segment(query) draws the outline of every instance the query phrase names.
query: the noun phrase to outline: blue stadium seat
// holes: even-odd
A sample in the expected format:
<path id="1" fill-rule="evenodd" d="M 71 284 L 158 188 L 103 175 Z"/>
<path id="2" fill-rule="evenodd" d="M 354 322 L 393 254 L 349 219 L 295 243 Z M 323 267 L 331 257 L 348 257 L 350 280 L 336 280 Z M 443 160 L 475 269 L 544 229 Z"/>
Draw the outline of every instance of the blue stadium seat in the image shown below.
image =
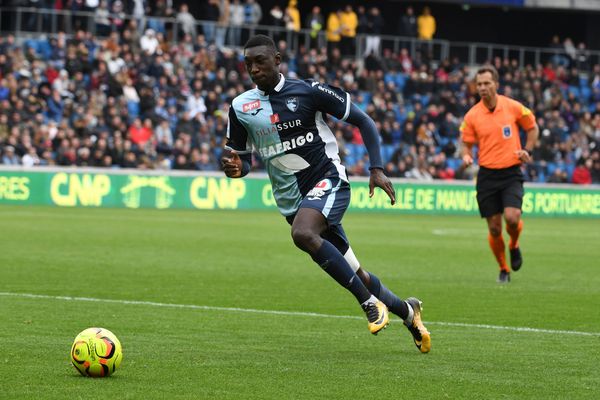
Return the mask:
<path id="1" fill-rule="evenodd" d="M 569 94 L 573 94 L 575 97 L 579 98 L 580 96 L 580 92 L 579 87 L 571 85 L 570 86 L 569 84 L 568 89 Z"/>
<path id="2" fill-rule="evenodd" d="M 369 103 L 371 102 L 372 96 L 371 92 L 367 91 L 361 91 L 360 93 L 363 97 L 364 98 L 364 102 L 368 104 Z"/>
<path id="3" fill-rule="evenodd" d="M 580 97 L 584 104 L 588 104 L 592 94 L 592 91 L 590 87 L 586 86 L 581 86 L 580 91 L 581 89 Z"/>
<path id="4" fill-rule="evenodd" d="M 397 75 L 396 73 L 396 84 L 399 92 L 402 92 L 406 83 L 407 77 L 407 75 L 402 73 L 398 73 Z"/>
<path id="5" fill-rule="evenodd" d="M 451 157 L 452 158 L 447 158 L 446 163 L 447 161 L 447 166 L 453 170 L 457 170 L 460 166 L 462 162 L 460 159 Z"/>

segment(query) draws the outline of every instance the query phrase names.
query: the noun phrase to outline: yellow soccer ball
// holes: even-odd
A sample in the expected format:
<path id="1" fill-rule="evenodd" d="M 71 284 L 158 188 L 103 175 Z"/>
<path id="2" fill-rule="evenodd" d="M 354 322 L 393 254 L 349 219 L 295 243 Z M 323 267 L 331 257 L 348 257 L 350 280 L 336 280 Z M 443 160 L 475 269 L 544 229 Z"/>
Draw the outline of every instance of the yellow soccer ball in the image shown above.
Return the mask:
<path id="1" fill-rule="evenodd" d="M 114 373 L 121 363 L 123 357 L 121 344 L 117 337 L 109 330 L 102 328 L 93 327 L 85 330 L 78 334 L 73 343 L 71 350 L 71 359 L 74 366 L 83 376 L 96 377 L 106 377 Z"/>

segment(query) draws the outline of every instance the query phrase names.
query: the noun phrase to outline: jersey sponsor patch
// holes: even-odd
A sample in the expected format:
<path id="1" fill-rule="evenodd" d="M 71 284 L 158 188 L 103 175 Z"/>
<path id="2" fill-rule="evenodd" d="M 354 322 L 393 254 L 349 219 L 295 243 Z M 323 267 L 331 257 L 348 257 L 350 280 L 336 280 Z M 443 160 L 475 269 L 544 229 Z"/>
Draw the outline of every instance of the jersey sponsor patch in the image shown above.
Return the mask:
<path id="1" fill-rule="evenodd" d="M 327 191 L 331 190 L 332 186 L 332 182 L 328 179 L 324 179 L 320 181 L 307 193 L 307 199 L 310 200 L 319 200 L 325 195 Z"/>
<path id="2" fill-rule="evenodd" d="M 260 104 L 260 100 L 257 100 L 250 102 L 242 105 L 242 111 L 246 113 L 247 112 L 260 108 L 261 102 Z"/>
<path id="3" fill-rule="evenodd" d="M 502 129 L 502 133 L 504 138 L 506 139 L 510 138 L 512 134 L 511 127 L 509 126 L 504 126 Z"/>
<path id="4" fill-rule="evenodd" d="M 287 108 L 291 111 L 295 113 L 298 108 L 298 104 L 299 105 L 297 97 L 289 97 L 291 98 L 287 98 L 286 103 Z"/>

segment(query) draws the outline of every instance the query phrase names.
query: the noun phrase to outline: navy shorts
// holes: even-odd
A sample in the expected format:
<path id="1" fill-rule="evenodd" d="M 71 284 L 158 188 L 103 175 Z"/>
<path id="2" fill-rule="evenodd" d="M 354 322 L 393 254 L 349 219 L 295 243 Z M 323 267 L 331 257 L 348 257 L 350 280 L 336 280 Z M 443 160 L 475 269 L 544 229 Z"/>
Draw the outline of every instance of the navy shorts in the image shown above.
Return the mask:
<path id="1" fill-rule="evenodd" d="M 343 216 L 349 205 L 351 196 L 351 192 L 349 183 L 337 178 L 326 178 L 318 182 L 304 197 L 300 204 L 299 208 L 311 208 L 319 211 L 325 218 L 328 224 L 328 230 L 321 235 L 329 241 L 344 254 L 349 249 L 349 243 L 341 224 Z M 296 214 L 286 217 L 289 224 L 292 224 Z"/>
<path id="2" fill-rule="evenodd" d="M 486 218 L 498 214 L 502 214 L 505 207 L 512 207 L 521 209 L 524 192 L 523 185 L 523 176 L 519 164 L 505 169 L 489 169 L 481 166 L 478 173 L 476 186 L 477 192 L 477 200 L 479 207 L 481 217 Z"/>

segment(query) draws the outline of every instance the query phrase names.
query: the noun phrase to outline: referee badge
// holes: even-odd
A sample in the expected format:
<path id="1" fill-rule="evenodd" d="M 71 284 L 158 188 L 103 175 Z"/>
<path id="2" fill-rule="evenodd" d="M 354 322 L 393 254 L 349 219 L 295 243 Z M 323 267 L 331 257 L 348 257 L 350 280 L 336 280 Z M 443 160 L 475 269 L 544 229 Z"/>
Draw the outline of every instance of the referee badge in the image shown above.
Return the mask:
<path id="1" fill-rule="evenodd" d="M 504 126 L 502 129 L 503 137 L 506 139 L 510 138 L 512 135 L 511 127 L 509 126 Z"/>
<path id="2" fill-rule="evenodd" d="M 298 98 L 296 97 L 289 97 L 291 98 L 287 98 L 286 103 L 287 108 L 291 111 L 294 112 L 298 109 Z"/>

